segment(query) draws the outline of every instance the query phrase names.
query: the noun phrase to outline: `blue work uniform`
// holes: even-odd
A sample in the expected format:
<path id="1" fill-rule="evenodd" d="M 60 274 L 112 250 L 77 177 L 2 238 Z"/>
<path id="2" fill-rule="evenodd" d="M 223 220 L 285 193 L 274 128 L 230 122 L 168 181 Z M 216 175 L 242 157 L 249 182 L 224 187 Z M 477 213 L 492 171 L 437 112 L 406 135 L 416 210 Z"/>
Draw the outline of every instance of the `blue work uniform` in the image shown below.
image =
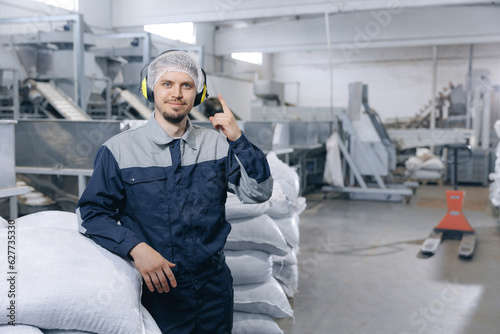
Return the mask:
<path id="1" fill-rule="evenodd" d="M 118 134 L 102 145 L 95 158 L 93 175 L 79 201 L 77 211 L 80 221 L 80 231 L 100 245 L 124 257 L 128 257 L 131 249 L 140 242 L 145 242 L 176 266 L 172 269 L 178 285 L 167 293 L 149 292 L 144 283 L 142 302 L 156 320 L 163 333 L 231 333 L 233 305 L 232 279 L 222 251 L 231 227 L 225 219 L 225 204 L 227 191 L 234 192 L 244 203 L 258 203 L 268 200 L 271 195 L 273 182 L 265 155 L 243 135 L 235 141 L 231 141 L 216 131 L 195 125 L 188 120 L 186 131 L 181 138 L 175 139 L 169 136 L 156 121 L 153 115 L 145 126 Z"/>

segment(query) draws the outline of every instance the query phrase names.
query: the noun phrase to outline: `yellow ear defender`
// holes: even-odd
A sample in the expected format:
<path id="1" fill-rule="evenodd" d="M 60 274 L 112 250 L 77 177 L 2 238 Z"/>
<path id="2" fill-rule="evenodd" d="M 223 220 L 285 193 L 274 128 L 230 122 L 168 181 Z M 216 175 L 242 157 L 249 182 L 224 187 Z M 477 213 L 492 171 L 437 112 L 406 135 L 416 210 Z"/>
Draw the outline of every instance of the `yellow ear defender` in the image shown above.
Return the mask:
<path id="1" fill-rule="evenodd" d="M 144 97 L 150 102 L 154 103 L 154 93 L 147 85 L 147 69 L 149 65 L 154 59 L 141 69 L 141 79 L 142 77 L 140 88 Z M 206 73 L 202 68 L 202 72 L 204 80 L 204 84 L 202 92 L 197 94 L 194 102 L 194 106 L 197 106 L 203 102 L 209 95 L 207 91 L 206 78 Z M 165 53 L 173 51 L 178 51 L 176 50 L 169 50 L 161 53 L 158 57 Z M 146 75 L 143 74 L 146 73 Z"/>

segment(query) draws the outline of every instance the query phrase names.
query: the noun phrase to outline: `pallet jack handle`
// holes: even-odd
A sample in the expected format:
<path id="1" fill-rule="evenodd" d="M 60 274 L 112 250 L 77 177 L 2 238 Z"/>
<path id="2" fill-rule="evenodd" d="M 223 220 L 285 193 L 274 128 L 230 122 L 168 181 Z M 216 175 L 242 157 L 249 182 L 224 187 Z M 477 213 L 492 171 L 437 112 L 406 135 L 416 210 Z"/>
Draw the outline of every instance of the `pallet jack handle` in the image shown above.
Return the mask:
<path id="1" fill-rule="evenodd" d="M 458 164 L 469 162 L 472 158 L 472 153 L 471 146 L 466 144 L 448 144 L 443 147 L 440 152 L 441 160 L 442 162 L 453 164 L 453 172 L 454 170 L 452 181 L 453 187 L 456 191 L 458 187 Z M 444 149 L 453 150 L 453 159 L 443 159 L 443 153 Z M 458 160 L 458 150 L 468 150 L 468 155 L 467 159 Z"/>

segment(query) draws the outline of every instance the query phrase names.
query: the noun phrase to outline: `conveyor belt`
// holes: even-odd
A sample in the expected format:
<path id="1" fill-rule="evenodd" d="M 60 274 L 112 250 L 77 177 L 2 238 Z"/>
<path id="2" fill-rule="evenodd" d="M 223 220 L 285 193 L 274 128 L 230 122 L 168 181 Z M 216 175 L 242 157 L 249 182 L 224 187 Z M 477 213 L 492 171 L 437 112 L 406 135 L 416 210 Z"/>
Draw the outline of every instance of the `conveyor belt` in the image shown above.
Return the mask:
<path id="1" fill-rule="evenodd" d="M 152 114 L 152 112 L 143 102 L 142 103 L 138 97 L 128 90 L 124 90 L 117 87 L 116 86 L 115 90 L 120 93 L 121 97 L 125 100 L 126 100 L 128 104 L 134 108 L 137 112 L 143 119 L 148 120 Z"/>
<path id="2" fill-rule="evenodd" d="M 70 120 L 90 120 L 91 118 L 78 106 L 51 83 L 47 82 L 36 82 L 36 88 L 46 99 L 50 104 L 63 118 Z"/>

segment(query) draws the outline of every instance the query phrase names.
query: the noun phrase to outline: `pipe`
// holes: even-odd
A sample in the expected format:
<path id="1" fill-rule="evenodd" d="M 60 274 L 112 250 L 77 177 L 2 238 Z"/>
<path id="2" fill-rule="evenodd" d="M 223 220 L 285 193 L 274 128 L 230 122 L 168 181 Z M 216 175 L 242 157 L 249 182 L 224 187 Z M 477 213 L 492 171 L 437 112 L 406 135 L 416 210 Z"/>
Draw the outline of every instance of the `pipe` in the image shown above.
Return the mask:
<path id="1" fill-rule="evenodd" d="M 73 29 L 73 44 L 74 66 L 74 74 L 75 78 L 74 85 L 74 91 L 75 101 L 81 108 L 87 114 L 87 104 L 84 98 L 84 78 L 85 74 L 84 67 L 84 46 L 83 33 L 84 29 L 83 24 L 83 18 L 81 14 L 76 14 Z"/>
<path id="2" fill-rule="evenodd" d="M 472 73 L 473 59 L 473 55 L 474 45 L 472 44 L 470 45 L 469 66 L 467 76 L 467 89 L 466 100 L 467 98 L 466 105 L 466 129 L 470 129 L 471 127 L 471 119 L 472 95 Z"/>
<path id="3" fill-rule="evenodd" d="M 330 30 L 329 13 L 325 11 L 325 22 L 326 36 L 327 44 L 328 56 L 330 83 L 330 109 L 333 117 L 333 73 L 332 52 Z"/>
<path id="4" fill-rule="evenodd" d="M 436 45 L 434 45 L 432 49 L 433 51 L 433 64 L 432 89 L 431 93 L 432 101 L 432 107 L 430 115 L 430 128 L 431 130 L 435 129 L 436 109 L 437 81 L 437 62 L 438 50 Z M 433 149 L 432 147 L 431 150 Z"/>

